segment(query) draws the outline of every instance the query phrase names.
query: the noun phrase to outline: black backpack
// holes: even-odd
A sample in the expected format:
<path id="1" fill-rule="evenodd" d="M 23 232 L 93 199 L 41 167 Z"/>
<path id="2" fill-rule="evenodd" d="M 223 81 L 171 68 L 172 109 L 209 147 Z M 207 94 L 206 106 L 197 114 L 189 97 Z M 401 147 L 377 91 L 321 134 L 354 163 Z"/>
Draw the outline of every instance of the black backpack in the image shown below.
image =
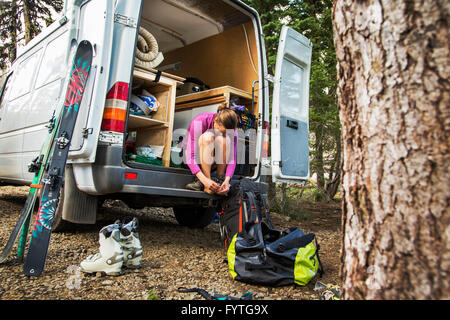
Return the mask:
<path id="1" fill-rule="evenodd" d="M 228 193 L 228 196 L 220 203 L 219 218 L 220 231 L 222 243 L 224 244 L 225 250 L 227 250 L 232 240 L 233 236 L 239 232 L 243 231 L 247 222 L 261 222 L 264 216 L 268 225 L 272 228 L 272 224 L 270 219 L 266 196 L 260 192 L 259 185 L 245 177 L 237 182 L 232 184 Z"/>

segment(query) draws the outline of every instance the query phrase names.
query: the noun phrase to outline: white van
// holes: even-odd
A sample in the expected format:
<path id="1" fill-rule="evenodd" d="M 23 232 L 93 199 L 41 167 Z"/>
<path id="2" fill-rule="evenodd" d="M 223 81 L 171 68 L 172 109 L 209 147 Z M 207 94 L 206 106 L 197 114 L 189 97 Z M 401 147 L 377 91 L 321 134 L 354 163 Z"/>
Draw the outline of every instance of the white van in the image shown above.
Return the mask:
<path id="1" fill-rule="evenodd" d="M 261 22 L 257 12 L 239 0 L 68 0 L 59 19 L 29 43 L 13 64 L 1 91 L 0 102 L 0 183 L 26 185 L 32 181 L 33 173 L 28 172 L 28 165 L 38 155 L 47 131 L 46 126 L 65 90 L 65 79 L 72 49 L 82 40 L 89 40 L 95 48 L 92 67 L 71 144 L 63 191 L 54 225 L 57 229 L 68 223 L 95 223 L 98 202 L 106 198 L 120 199 L 134 209 L 149 206 L 173 207 L 176 218 L 181 225 L 205 227 L 214 217 L 217 197 L 183 188 L 195 178 L 186 167 L 174 163 L 179 154 L 180 131 L 186 130 L 191 119 L 200 112 L 214 112 L 221 103 L 240 105 L 255 116 L 255 127 L 239 129 L 238 150 L 242 150 L 233 180 L 245 176 L 259 183 L 263 192 L 267 192 L 266 175 L 271 174 L 273 180 L 293 182 L 309 179 L 308 121 L 309 76 L 312 44 L 308 39 L 287 27 L 282 28 L 275 76 L 271 122 L 269 118 L 269 78 Z M 158 47 L 158 65 L 144 65 L 136 56 L 141 30 L 147 30 L 156 40 Z M 131 97 L 144 92 L 152 94 L 159 102 L 158 111 L 150 116 L 130 112 Z M 139 161 L 135 149 L 149 145 L 158 155 L 158 163 Z M 269 132 L 271 137 L 271 159 L 268 158 Z"/>

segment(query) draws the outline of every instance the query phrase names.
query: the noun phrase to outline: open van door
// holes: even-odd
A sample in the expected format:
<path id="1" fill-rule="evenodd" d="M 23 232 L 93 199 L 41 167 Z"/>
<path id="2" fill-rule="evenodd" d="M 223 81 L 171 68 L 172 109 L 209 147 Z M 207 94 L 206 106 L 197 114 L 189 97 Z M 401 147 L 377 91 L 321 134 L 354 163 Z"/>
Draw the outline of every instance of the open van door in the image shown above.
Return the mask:
<path id="1" fill-rule="evenodd" d="M 277 182 L 298 182 L 309 179 L 309 96 L 309 86 L 312 45 L 311 41 L 299 33 L 284 25 L 281 32 L 276 64 L 272 110 L 271 150 L 272 166 L 272 181 Z"/>
<path id="2" fill-rule="evenodd" d="M 109 75 L 112 50 L 114 19 L 114 1 L 82 1 L 79 8 L 74 8 L 79 11 L 79 19 L 76 24 L 78 27 L 78 34 L 77 38 L 78 42 L 85 40 L 90 41 L 94 49 L 94 53 L 91 70 L 85 93 L 80 108 L 72 139 L 69 157 L 70 162 L 77 163 L 89 163 L 94 162 L 105 100 L 107 92 L 107 86 Z"/>

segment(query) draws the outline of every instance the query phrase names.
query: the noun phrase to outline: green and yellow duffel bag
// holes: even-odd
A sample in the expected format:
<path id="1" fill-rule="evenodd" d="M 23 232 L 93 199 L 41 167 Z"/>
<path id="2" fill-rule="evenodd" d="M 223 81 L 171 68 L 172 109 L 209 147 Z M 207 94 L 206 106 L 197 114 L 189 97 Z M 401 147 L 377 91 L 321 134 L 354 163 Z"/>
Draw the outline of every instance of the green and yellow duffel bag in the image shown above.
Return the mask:
<path id="1" fill-rule="evenodd" d="M 233 279 L 251 284 L 274 286 L 279 286 L 295 284 L 300 285 L 306 285 L 312 278 L 318 274 L 322 277 L 323 271 L 319 256 L 319 247 L 314 233 L 304 234 L 300 229 L 295 227 L 287 229 L 282 232 L 269 228 L 265 222 L 256 223 L 250 222 L 246 224 L 245 229 L 234 236 L 227 251 L 228 266 Z"/>

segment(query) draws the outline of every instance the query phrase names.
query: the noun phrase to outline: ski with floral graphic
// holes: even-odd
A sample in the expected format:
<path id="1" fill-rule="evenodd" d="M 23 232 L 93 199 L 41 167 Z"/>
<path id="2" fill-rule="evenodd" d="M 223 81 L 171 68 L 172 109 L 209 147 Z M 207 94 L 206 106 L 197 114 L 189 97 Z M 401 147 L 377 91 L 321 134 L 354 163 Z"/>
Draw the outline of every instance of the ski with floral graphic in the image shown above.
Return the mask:
<path id="1" fill-rule="evenodd" d="M 23 268 L 24 274 L 28 276 L 39 276 L 42 272 L 44 268 L 47 254 L 55 212 L 59 201 L 60 192 L 63 182 L 64 173 L 72 137 L 78 113 L 88 79 L 91 67 L 93 51 L 92 46 L 88 41 L 82 41 L 78 46 L 68 86 L 62 113 L 60 117 L 58 131 L 53 139 L 49 160 L 45 166 L 45 172 L 42 181 L 42 194 L 27 254 Z"/>
<path id="2" fill-rule="evenodd" d="M 39 198 L 39 193 L 42 188 L 42 181 L 45 171 L 44 169 L 48 161 L 52 148 L 52 143 L 55 136 L 58 131 L 60 120 L 64 105 L 64 101 L 62 101 L 59 107 L 56 108 L 47 126 L 48 132 L 45 139 L 38 156 L 30 163 L 28 171 L 35 174 L 31 183 L 29 192 L 24 207 L 14 228 L 11 233 L 7 243 L 3 249 L 0 258 L 0 264 L 6 261 L 12 249 L 15 242 L 20 235 L 17 253 L 18 257 L 22 259 L 25 246 L 29 223 L 37 201 Z M 67 71 L 67 78 L 72 75 L 72 71 L 75 64 L 76 47 L 71 51 L 70 58 L 71 63 Z M 69 83 L 69 78 L 66 81 L 66 88 Z"/>

